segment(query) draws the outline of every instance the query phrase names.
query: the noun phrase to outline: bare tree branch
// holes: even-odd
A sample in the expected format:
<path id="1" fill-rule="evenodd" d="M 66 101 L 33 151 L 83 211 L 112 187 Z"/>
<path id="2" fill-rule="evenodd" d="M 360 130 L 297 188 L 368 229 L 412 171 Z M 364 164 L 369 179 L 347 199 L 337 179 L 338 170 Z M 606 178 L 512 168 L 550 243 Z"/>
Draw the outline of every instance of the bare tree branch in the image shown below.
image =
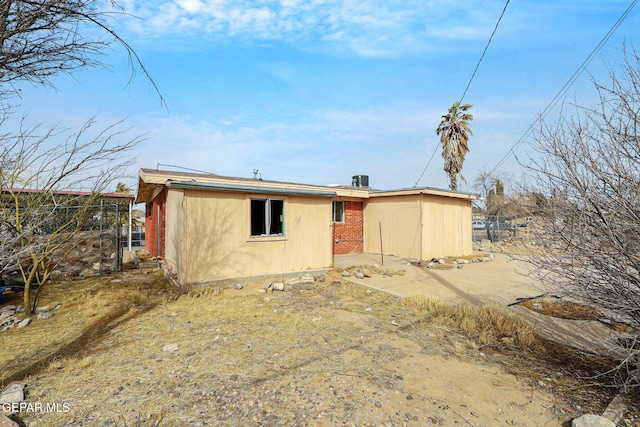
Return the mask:
<path id="1" fill-rule="evenodd" d="M 554 123 L 542 122 L 534 146 L 539 155 L 528 167 L 532 187 L 530 191 L 542 195 L 546 203 L 536 206 L 537 218 L 533 233 L 539 247 L 543 248 L 545 256 L 525 256 L 520 258 L 531 265 L 531 274 L 539 278 L 546 286 L 599 308 L 628 325 L 629 333 L 610 343 L 611 354 L 621 361 L 615 377 L 619 386 L 632 387 L 640 385 L 640 376 L 637 372 L 640 355 L 638 340 L 640 336 L 640 138 L 638 131 L 640 124 L 640 59 L 635 52 L 627 52 L 624 71 L 620 76 L 612 72 L 610 85 L 595 84 L 600 99 L 595 107 L 563 106 L 559 120 Z"/>

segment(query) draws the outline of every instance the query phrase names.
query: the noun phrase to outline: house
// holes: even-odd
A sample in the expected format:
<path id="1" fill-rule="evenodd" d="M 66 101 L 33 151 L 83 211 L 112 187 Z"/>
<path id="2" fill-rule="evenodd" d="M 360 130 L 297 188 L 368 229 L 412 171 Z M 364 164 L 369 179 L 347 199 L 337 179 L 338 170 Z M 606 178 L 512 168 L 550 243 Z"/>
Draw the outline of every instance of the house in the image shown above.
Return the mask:
<path id="1" fill-rule="evenodd" d="M 383 253 L 416 259 L 429 259 L 433 257 L 466 255 L 472 253 L 472 202 L 478 195 L 428 188 L 416 188 L 388 191 L 373 190 L 368 187 L 368 176 L 356 176 L 351 186 L 322 186 L 195 173 L 140 169 L 136 203 L 146 203 L 146 248 L 152 255 L 162 257 L 171 273 L 180 284 L 204 283 L 251 276 L 270 275 L 329 268 L 333 265 L 334 255 L 358 252 L 380 253 L 382 245 Z"/>

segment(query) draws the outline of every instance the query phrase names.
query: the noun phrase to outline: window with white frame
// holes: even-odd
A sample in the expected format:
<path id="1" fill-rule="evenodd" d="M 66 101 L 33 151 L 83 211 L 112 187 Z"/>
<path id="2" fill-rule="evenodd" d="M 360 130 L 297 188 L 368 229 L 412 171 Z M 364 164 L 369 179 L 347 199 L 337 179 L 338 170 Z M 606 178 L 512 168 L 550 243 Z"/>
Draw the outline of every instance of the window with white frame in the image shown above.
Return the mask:
<path id="1" fill-rule="evenodd" d="M 280 236 L 284 235 L 284 201 L 275 199 L 251 199 L 250 215 L 251 215 L 251 237 L 264 236 Z"/>
<path id="2" fill-rule="evenodd" d="M 333 217 L 333 222 L 337 222 L 340 223 L 344 222 L 345 216 L 345 202 L 343 201 L 333 201 L 333 207 L 332 212 L 333 210 L 332 219 Z"/>

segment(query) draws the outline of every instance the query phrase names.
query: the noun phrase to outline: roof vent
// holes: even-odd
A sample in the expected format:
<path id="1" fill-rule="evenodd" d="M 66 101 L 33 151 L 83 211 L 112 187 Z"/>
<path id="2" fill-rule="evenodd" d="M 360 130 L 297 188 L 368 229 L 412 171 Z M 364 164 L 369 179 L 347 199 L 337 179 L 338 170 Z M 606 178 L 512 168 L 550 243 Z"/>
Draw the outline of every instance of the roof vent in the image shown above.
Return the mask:
<path id="1" fill-rule="evenodd" d="M 352 185 L 353 187 L 364 188 L 369 188 L 369 176 L 367 175 L 354 175 L 352 178 Z"/>

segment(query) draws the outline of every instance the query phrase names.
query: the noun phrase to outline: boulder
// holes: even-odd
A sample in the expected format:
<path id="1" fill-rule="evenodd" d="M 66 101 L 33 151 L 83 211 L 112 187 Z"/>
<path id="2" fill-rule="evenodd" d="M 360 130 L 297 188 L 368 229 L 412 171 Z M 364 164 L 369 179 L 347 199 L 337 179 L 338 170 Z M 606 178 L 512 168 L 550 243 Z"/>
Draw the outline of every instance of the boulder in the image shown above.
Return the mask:
<path id="1" fill-rule="evenodd" d="M 50 312 L 39 312 L 37 316 L 37 320 L 43 320 L 48 319 L 54 316 L 54 313 Z"/>
<path id="2" fill-rule="evenodd" d="M 285 284 L 282 282 L 274 282 L 272 285 L 273 290 L 276 291 L 284 291 L 285 287 Z"/>
<path id="3" fill-rule="evenodd" d="M 19 424 L 6 416 L 2 414 L 0 414 L 0 427 L 19 427 Z"/>
<path id="4" fill-rule="evenodd" d="M 0 396 L 0 401 L 7 403 L 16 403 L 24 401 L 24 391 L 25 383 L 21 382 L 11 382 L 7 387 Z"/>
<path id="5" fill-rule="evenodd" d="M 18 329 L 21 329 L 25 327 L 29 324 L 31 319 L 29 318 L 25 318 L 16 325 L 17 330 Z"/>
<path id="6" fill-rule="evenodd" d="M 571 426 L 574 427 L 616 427 L 616 424 L 610 420 L 604 417 L 592 414 L 586 414 L 582 416 L 573 420 Z"/>

